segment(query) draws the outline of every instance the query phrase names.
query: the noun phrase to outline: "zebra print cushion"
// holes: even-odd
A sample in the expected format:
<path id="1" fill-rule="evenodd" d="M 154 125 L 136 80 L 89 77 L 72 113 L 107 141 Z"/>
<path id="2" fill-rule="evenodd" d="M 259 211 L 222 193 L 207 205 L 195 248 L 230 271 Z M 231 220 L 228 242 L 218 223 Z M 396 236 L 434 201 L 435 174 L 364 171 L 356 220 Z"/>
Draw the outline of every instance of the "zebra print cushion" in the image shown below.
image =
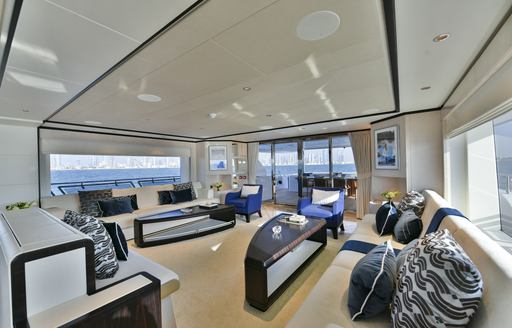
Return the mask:
<path id="1" fill-rule="evenodd" d="M 109 234 L 99 220 L 91 216 L 77 213 L 73 211 L 67 210 L 64 216 L 63 221 L 78 230 L 92 238 L 95 246 L 95 254 L 94 254 L 96 278 L 99 279 L 104 279 L 113 277 L 119 268 L 112 240 Z"/>
<path id="2" fill-rule="evenodd" d="M 188 182 L 186 183 L 174 184 L 174 186 L 173 190 L 175 191 L 179 191 L 187 189 L 191 189 L 192 195 L 192 199 L 197 199 L 197 196 L 193 187 L 193 186 L 192 182 Z"/>
<path id="3" fill-rule="evenodd" d="M 466 327 L 477 310 L 482 296 L 483 284 L 481 274 L 462 248 L 454 239 L 448 230 L 442 230 L 427 235 L 421 239 L 416 247 L 408 256 L 399 273 L 397 289 L 392 308 L 393 327 L 407 328 L 426 327 Z"/>
<path id="4" fill-rule="evenodd" d="M 102 217 L 102 212 L 98 204 L 98 200 L 112 198 L 112 189 L 107 189 L 103 190 L 80 191 L 78 192 L 80 203 L 80 210 L 82 214 L 84 214 L 96 217 Z"/>
<path id="5" fill-rule="evenodd" d="M 402 199 L 398 206 L 398 210 L 400 215 L 408 210 L 413 210 L 416 215 L 421 218 L 425 207 L 425 200 L 424 196 L 420 193 L 416 191 L 409 191 Z"/>

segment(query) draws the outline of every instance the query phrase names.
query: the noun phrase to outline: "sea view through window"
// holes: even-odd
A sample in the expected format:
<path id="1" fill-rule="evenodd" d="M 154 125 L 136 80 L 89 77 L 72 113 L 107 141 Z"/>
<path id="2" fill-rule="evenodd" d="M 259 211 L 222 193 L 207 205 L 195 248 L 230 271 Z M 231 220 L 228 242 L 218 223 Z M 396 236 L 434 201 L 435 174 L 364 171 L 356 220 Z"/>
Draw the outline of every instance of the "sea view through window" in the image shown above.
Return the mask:
<path id="1" fill-rule="evenodd" d="M 50 166 L 52 194 L 57 195 L 75 193 L 81 190 L 92 190 L 112 188 L 117 189 L 139 187 L 150 185 L 166 184 L 180 181 L 180 157 L 119 156 L 85 155 L 51 154 L 50 159 Z"/>

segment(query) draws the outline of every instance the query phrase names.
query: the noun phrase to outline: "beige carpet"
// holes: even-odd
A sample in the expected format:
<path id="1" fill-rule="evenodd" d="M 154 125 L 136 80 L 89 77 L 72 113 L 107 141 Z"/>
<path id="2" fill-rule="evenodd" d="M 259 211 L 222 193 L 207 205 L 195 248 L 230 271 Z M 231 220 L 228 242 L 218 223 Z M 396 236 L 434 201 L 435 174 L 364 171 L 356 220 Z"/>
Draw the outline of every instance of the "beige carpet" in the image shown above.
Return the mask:
<path id="1" fill-rule="evenodd" d="M 245 302 L 244 261 L 247 247 L 258 226 L 270 219 L 279 211 L 291 210 L 288 208 L 264 204 L 262 219 L 253 214 L 251 223 L 247 224 L 241 219 L 237 220 L 236 228 L 198 238 L 167 245 L 138 249 L 137 252 L 171 269 L 179 275 L 181 285 L 180 290 L 173 294 L 173 303 L 178 328 L 213 327 L 283 327 L 297 310 L 333 259 L 350 232 L 355 229 L 357 223 L 346 215 L 345 224 L 346 233 L 340 235 L 339 240 L 334 240 L 329 231 L 327 246 L 306 268 L 281 296 L 265 313 L 253 308 Z"/>

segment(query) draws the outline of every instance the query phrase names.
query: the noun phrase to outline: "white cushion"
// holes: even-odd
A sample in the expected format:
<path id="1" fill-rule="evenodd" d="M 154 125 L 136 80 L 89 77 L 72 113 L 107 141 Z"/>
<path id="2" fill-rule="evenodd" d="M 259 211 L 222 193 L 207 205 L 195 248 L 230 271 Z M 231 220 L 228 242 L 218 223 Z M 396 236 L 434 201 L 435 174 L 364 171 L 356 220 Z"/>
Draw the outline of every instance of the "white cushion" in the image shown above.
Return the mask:
<path id="1" fill-rule="evenodd" d="M 246 198 L 248 195 L 257 194 L 259 190 L 260 186 L 253 186 L 243 185 L 241 191 L 241 198 Z"/>
<path id="2" fill-rule="evenodd" d="M 313 189 L 312 196 L 312 204 L 317 205 L 327 205 L 335 202 L 339 199 L 340 195 L 340 191 L 337 190 L 331 191 L 317 189 Z"/>

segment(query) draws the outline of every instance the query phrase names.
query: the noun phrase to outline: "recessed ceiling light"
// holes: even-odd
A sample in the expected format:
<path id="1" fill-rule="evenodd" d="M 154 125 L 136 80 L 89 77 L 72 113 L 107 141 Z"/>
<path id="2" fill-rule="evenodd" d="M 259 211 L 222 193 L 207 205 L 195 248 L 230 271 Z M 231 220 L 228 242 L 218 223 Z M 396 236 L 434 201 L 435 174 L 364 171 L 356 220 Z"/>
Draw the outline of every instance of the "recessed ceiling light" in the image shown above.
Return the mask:
<path id="1" fill-rule="evenodd" d="M 299 127 L 299 130 L 306 130 L 306 128 L 304 127 Z"/>
<path id="2" fill-rule="evenodd" d="M 100 125 L 103 123 L 98 121 L 86 120 L 88 121 L 84 121 L 84 123 L 92 125 Z"/>
<path id="3" fill-rule="evenodd" d="M 313 41 L 320 40 L 326 38 L 331 35 L 339 28 L 340 24 L 340 18 L 335 12 L 329 11 L 317 11 L 304 16 L 298 24 L 296 29 L 296 33 L 299 38 L 306 41 Z"/>
<path id="4" fill-rule="evenodd" d="M 266 114 L 265 116 L 268 118 L 272 117 L 272 114 Z"/>
<path id="5" fill-rule="evenodd" d="M 22 112 L 27 113 L 29 113 L 31 111 L 27 109 L 22 109 Z"/>
<path id="6" fill-rule="evenodd" d="M 323 127 L 322 130 L 327 130 L 328 128 L 327 127 Z"/>
<path id="7" fill-rule="evenodd" d="M 449 38 L 450 36 L 450 34 L 448 33 L 443 33 L 438 35 L 433 38 L 433 42 L 438 43 L 438 42 L 442 42 Z"/>
<path id="8" fill-rule="evenodd" d="M 159 102 L 161 101 L 161 97 L 157 96 L 158 95 L 148 94 L 140 94 L 136 96 L 138 97 L 137 98 L 142 101 L 147 102 Z"/>
<path id="9" fill-rule="evenodd" d="M 422 87 L 419 89 L 423 91 L 431 89 L 431 86 L 423 86 L 425 87 Z"/>
<path id="10" fill-rule="evenodd" d="M 246 91 L 250 91 L 253 89 L 250 87 L 243 87 L 242 90 Z"/>
<path id="11" fill-rule="evenodd" d="M 208 116 L 210 119 L 215 119 L 217 116 L 217 114 L 215 113 L 209 113 Z"/>
<path id="12" fill-rule="evenodd" d="M 272 126 L 260 126 L 259 129 L 264 130 L 271 129 L 274 127 Z"/>

